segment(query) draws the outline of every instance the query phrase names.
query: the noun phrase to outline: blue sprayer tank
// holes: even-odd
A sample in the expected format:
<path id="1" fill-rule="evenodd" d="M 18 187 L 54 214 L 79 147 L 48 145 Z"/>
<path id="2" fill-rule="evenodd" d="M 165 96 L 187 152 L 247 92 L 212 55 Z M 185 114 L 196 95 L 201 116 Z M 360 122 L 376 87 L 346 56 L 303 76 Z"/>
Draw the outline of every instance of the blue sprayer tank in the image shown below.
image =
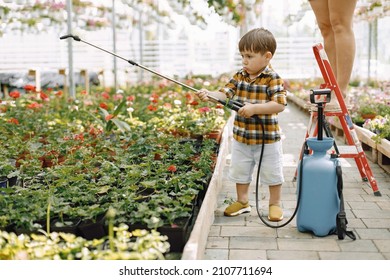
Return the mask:
<path id="1" fill-rule="evenodd" d="M 334 138 L 326 137 L 321 140 L 314 138 L 308 138 L 306 141 L 308 146 L 314 153 L 304 155 L 301 162 L 298 167 L 298 175 L 297 179 L 298 185 L 298 197 L 300 197 L 299 207 L 297 213 L 297 227 L 300 232 L 312 232 L 317 236 L 326 236 L 336 231 L 336 217 L 339 212 L 340 206 L 340 201 L 337 189 L 337 181 L 336 166 L 340 164 L 337 158 L 333 158 L 326 152 L 333 146 Z"/>

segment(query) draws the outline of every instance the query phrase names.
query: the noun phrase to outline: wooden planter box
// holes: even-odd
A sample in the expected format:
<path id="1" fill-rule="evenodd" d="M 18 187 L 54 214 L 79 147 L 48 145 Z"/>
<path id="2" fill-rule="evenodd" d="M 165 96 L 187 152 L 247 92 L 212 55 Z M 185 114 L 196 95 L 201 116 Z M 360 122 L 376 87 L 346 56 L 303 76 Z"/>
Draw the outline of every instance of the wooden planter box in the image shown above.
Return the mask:
<path id="1" fill-rule="evenodd" d="M 291 102 L 297 105 L 300 109 L 308 114 L 310 113 L 308 109 L 310 104 L 309 104 L 304 100 L 303 99 L 298 97 L 293 94 L 288 94 L 287 97 L 288 102 Z"/>
<path id="2" fill-rule="evenodd" d="M 390 141 L 385 139 L 383 139 L 380 141 L 382 142 L 377 144 L 378 159 L 378 163 L 386 172 L 390 173 Z"/>

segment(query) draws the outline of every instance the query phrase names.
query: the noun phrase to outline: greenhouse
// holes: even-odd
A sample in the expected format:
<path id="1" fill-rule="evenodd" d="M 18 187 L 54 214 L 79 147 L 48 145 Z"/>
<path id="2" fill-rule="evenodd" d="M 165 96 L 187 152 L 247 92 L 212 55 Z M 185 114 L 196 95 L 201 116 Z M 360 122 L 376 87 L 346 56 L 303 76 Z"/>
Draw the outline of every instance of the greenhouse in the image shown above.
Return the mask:
<path id="1" fill-rule="evenodd" d="M 390 1 L 360 0 L 342 4 L 342 17 L 332 1 L 232 0 L 6 0 L 0 0 L 0 208 L 0 260 L 197 260 L 210 261 L 233 260 L 389 260 L 390 256 L 390 100 L 390 50 L 387 45 L 390 34 Z M 271 275 L 271 271 L 258 266 L 250 275 Z M 328 26 L 324 16 L 334 11 L 334 15 Z M 336 34 L 333 42 L 329 38 L 329 29 Z M 217 275 L 226 275 L 226 270 L 216 271 Z M 336 58 L 336 51 L 343 53 Z"/>

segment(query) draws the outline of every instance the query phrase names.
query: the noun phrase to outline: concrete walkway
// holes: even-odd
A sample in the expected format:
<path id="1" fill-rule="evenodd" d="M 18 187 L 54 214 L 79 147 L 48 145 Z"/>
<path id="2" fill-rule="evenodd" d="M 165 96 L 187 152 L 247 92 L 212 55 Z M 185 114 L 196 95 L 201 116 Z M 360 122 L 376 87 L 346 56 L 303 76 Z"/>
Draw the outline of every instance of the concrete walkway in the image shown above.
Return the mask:
<path id="1" fill-rule="evenodd" d="M 214 198 L 209 201 L 207 205 L 201 206 L 208 208 L 207 212 L 214 211 L 208 236 L 205 241 L 205 248 L 197 249 L 204 254 L 200 259 L 221 260 L 289 260 L 340 260 L 344 259 L 353 260 L 379 260 L 390 259 L 390 176 L 379 165 L 369 162 L 382 196 L 374 196 L 371 186 L 362 180 L 354 159 L 341 159 L 344 185 L 344 198 L 349 230 L 353 230 L 358 238 L 354 241 L 347 237 L 343 240 L 338 240 L 337 236 L 317 237 L 310 233 L 302 233 L 297 230 L 295 218 L 286 226 L 276 229 L 265 226 L 259 218 L 255 206 L 255 184 L 252 182 L 250 201 L 253 212 L 236 217 L 224 217 L 223 213 L 228 201 L 236 198 L 235 185 L 227 180 L 226 173 L 230 163 L 229 156 L 229 147 L 223 151 L 221 171 L 217 180 L 221 180 L 221 186 Z M 308 114 L 302 111 L 295 105 L 290 103 L 284 112 L 280 114 L 280 121 L 283 131 L 284 166 L 285 182 L 283 186 L 283 205 L 285 219 L 280 223 L 285 223 L 293 214 L 296 204 L 296 184 L 293 180 L 295 173 L 309 118 Z M 260 204 L 265 219 L 268 211 L 268 187 L 260 186 L 261 199 Z M 342 140 L 336 138 L 336 143 L 341 146 Z"/>

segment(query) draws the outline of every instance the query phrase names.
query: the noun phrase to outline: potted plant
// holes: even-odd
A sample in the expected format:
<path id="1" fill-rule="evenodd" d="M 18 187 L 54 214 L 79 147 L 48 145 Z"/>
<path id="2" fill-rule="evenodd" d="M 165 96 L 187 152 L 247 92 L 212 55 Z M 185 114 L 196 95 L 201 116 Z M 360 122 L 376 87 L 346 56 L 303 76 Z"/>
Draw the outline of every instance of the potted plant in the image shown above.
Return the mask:
<path id="1" fill-rule="evenodd" d="M 18 234 L 36 232 L 40 229 L 45 229 L 46 221 L 48 194 L 44 189 L 33 189 L 38 186 L 31 186 L 28 188 L 24 188 L 18 187 L 12 188 L 5 193 L 1 195 L 0 204 L 0 217 L 5 216 L 8 223 L 8 227 Z"/>
<path id="2" fill-rule="evenodd" d="M 377 135 L 373 136 L 373 140 L 380 143 L 382 138 L 383 139 L 387 139 L 387 141 L 390 137 L 390 115 L 386 115 L 385 117 L 379 116 L 374 117 L 376 118 L 371 119 L 367 119 L 362 127 L 376 134 Z"/>
<path id="3" fill-rule="evenodd" d="M 358 111 L 361 117 L 366 120 L 367 119 L 374 119 L 377 114 L 378 110 L 377 111 L 376 104 L 374 103 L 368 103 L 370 104 L 363 105 L 359 107 Z"/>
<path id="4" fill-rule="evenodd" d="M 19 173 L 19 171 L 12 162 L 8 159 L 2 158 L 4 159 L 0 159 L 0 177 L 4 183 L 5 181 L 6 183 L 6 187 L 10 187 L 15 185 L 16 184 Z"/>

